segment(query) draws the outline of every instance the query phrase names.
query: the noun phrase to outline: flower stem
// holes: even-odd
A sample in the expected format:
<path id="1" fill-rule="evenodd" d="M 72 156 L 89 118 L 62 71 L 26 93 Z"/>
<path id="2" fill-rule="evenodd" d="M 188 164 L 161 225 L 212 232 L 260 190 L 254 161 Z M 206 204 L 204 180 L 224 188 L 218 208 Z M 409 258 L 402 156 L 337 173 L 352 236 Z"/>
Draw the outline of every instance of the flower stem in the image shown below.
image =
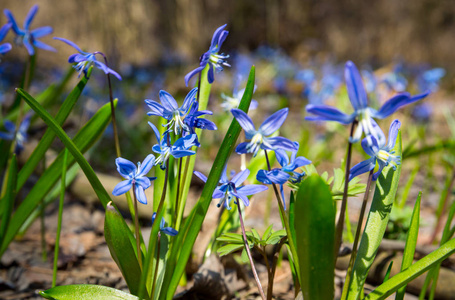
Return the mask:
<path id="1" fill-rule="evenodd" d="M 360 233 L 362 226 L 367 203 L 369 196 L 372 179 L 373 174 L 374 170 L 371 170 L 369 174 L 367 185 L 362 204 L 358 221 L 353 247 L 346 276 L 341 299 L 347 299 L 347 295 L 349 287 L 351 276 L 352 269 L 356 258 L 358 245 L 360 238 Z"/>
<path id="2" fill-rule="evenodd" d="M 349 180 L 352 151 L 352 144 L 349 140 L 348 143 L 347 156 L 346 163 L 345 176 L 345 180 L 343 196 L 340 211 L 340 215 L 337 223 L 335 235 L 335 244 L 334 251 L 335 263 L 337 259 L 341 243 L 345 217 L 345 213 L 347 204 L 348 192 Z M 353 137 L 354 129 L 358 121 L 354 121 L 351 126 L 350 137 Z"/>
<path id="3" fill-rule="evenodd" d="M 142 271 L 142 255 L 140 245 L 139 223 L 138 216 L 138 203 L 135 191 L 135 183 L 132 184 L 133 189 L 134 207 L 135 215 L 134 219 L 135 221 L 135 228 L 136 242 L 137 250 L 138 262 L 141 269 Z"/>
<path id="4" fill-rule="evenodd" d="M 41 243 L 42 257 L 42 261 L 45 262 L 47 261 L 47 247 L 45 237 L 46 230 L 45 221 L 45 203 L 44 198 L 41 202 L 40 207 L 40 227 Z M 46 169 L 46 157 L 44 154 L 42 161 L 43 169 L 43 174 Z"/>
<path id="5" fill-rule="evenodd" d="M 60 192 L 60 196 L 58 212 L 58 220 L 56 237 L 55 244 L 54 253 L 53 270 L 52 287 L 56 287 L 57 271 L 58 267 L 59 245 L 62 223 L 63 208 L 65 191 L 66 185 L 65 187 L 66 181 L 66 171 L 67 163 L 68 151 L 66 148 L 64 152 L 61 182 Z"/>
<path id="6" fill-rule="evenodd" d="M 289 243 L 289 246 L 291 250 L 293 262 L 295 267 L 297 276 L 297 280 L 300 280 L 300 271 L 297 253 L 294 240 L 290 229 L 289 222 L 284 209 L 283 202 L 281 198 L 281 195 L 277 188 L 275 184 L 271 183 L 274 190 L 278 204 L 281 218 L 282 218 L 282 222 L 285 228 Z M 268 169 L 268 171 L 271 171 L 271 167 L 267 152 L 268 151 L 264 150 L 266 160 Z"/>
<path id="7" fill-rule="evenodd" d="M 179 158 L 178 178 L 177 184 L 176 199 L 175 203 L 174 216 L 173 221 L 175 226 L 177 223 L 177 219 L 179 216 L 179 211 L 180 193 L 181 178 L 182 170 L 182 162 L 183 158 Z"/>
<path id="8" fill-rule="evenodd" d="M 152 300 L 155 292 L 156 280 L 158 273 L 159 265 L 160 247 L 160 239 L 161 235 L 159 231 L 158 233 L 157 240 L 157 256 L 155 269 L 153 279 L 150 297 Z"/>
<path id="9" fill-rule="evenodd" d="M 237 202 L 237 206 L 239 215 L 240 222 L 243 238 L 246 252 L 247 252 L 248 257 L 257 286 L 263 300 L 267 300 L 266 299 L 262 286 L 258 277 L 256 269 L 252 258 L 247 239 L 243 220 L 241 212 L 240 203 L 239 199 L 237 198 L 236 197 Z"/>

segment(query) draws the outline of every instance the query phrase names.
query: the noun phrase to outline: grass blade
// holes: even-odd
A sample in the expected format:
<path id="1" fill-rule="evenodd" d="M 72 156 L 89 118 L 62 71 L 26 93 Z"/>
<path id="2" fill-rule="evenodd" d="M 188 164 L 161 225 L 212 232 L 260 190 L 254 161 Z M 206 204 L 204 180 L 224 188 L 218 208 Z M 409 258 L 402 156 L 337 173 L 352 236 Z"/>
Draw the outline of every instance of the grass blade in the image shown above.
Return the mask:
<path id="1" fill-rule="evenodd" d="M 13 208 L 17 190 L 16 191 L 17 169 L 17 159 L 15 154 L 13 154 L 9 168 L 7 177 L 8 177 L 6 184 L 6 192 L 4 197 L 0 203 L 2 207 L 3 215 L 0 225 L 0 242 L 4 239 L 6 232 L 8 228 Z"/>

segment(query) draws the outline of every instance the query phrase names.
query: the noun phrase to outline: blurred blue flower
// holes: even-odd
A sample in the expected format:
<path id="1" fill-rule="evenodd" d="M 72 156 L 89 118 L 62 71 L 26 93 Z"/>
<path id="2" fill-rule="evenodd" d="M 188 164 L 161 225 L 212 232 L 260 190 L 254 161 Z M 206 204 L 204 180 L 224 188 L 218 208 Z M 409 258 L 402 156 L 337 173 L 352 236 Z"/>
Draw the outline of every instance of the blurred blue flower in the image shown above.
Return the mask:
<path id="1" fill-rule="evenodd" d="M 268 189 L 268 187 L 263 185 L 255 185 L 257 184 L 240 186 L 247 178 L 251 172 L 247 169 L 236 174 L 237 175 L 232 174 L 230 181 L 228 178 L 226 172 L 227 167 L 225 166 L 223 171 L 219 183 L 221 184 L 214 191 L 212 196 L 215 200 L 221 198 L 220 202 L 216 205 L 219 207 L 224 203 L 225 207 L 229 210 L 231 210 L 230 203 L 233 198 L 240 198 L 243 202 L 245 206 L 249 206 L 249 201 L 248 196 L 264 191 Z M 208 178 L 203 174 L 195 170 L 194 174 L 203 181 L 206 182 Z"/>
<path id="2" fill-rule="evenodd" d="M 195 141 L 196 143 L 197 138 L 196 134 L 192 134 L 178 139 L 173 145 L 170 142 L 169 132 L 167 131 L 164 133 L 162 138 L 160 140 L 160 134 L 158 130 L 151 122 L 147 122 L 152 128 L 155 134 L 158 144 L 155 144 L 152 148 L 153 152 L 160 154 L 155 163 L 160 165 L 160 168 L 164 170 L 166 167 L 166 163 L 168 159 L 171 155 L 175 158 L 179 158 L 192 155 L 196 153 L 195 151 L 189 150 L 191 147 L 196 146 Z"/>
<path id="3" fill-rule="evenodd" d="M 199 117 L 206 115 L 212 115 L 213 113 L 207 110 L 198 111 L 199 107 L 199 104 L 196 100 L 192 105 L 188 113 L 184 119 L 184 124 L 187 125 L 187 131 L 183 131 L 182 136 L 192 135 L 196 135 L 195 145 L 199 147 L 200 145 L 195 130 L 197 128 L 208 130 L 217 130 L 216 125 L 212 121 L 205 119 Z"/>
<path id="4" fill-rule="evenodd" d="M 404 67 L 402 63 L 397 63 L 394 67 L 392 71 L 384 74 L 380 77 L 379 82 L 385 84 L 389 92 L 403 92 L 406 90 L 408 83 L 407 79 L 402 75 L 402 71 Z"/>
<path id="5" fill-rule="evenodd" d="M 373 135 L 380 143 L 381 134 L 375 128 L 373 118 L 383 119 L 389 116 L 401 107 L 417 101 L 427 96 L 430 91 L 412 97 L 409 93 L 401 93 L 389 99 L 378 111 L 368 106 L 368 98 L 359 72 L 353 62 L 347 61 L 345 68 L 345 79 L 347 87 L 349 99 L 355 111 L 350 116 L 333 107 L 325 105 L 307 105 L 306 110 L 317 116 L 309 116 L 304 119 L 314 121 L 335 121 L 344 124 L 350 124 L 357 118 L 358 122 L 358 126 L 350 140 L 351 144 L 361 139 L 363 132 L 366 136 Z"/>
<path id="6" fill-rule="evenodd" d="M 270 171 L 264 170 L 259 170 L 256 176 L 257 180 L 265 184 L 280 184 L 280 189 L 281 195 L 284 207 L 286 210 L 286 206 L 285 199 L 283 189 L 284 184 L 288 181 L 295 184 L 300 182 L 305 174 L 304 172 L 300 173 L 294 170 L 298 168 L 307 165 L 312 162 L 304 157 L 296 157 L 297 152 L 298 150 L 291 151 L 291 157 L 289 158 L 287 154 L 284 150 L 279 149 L 275 151 L 275 153 L 277 159 L 282 168 L 275 168 Z M 299 144 L 295 141 L 294 143 L 298 149 Z"/>
<path id="7" fill-rule="evenodd" d="M 363 139 L 361 143 L 363 150 L 372 157 L 352 167 L 350 171 L 349 180 L 359 175 L 375 169 L 377 162 L 378 166 L 378 170 L 372 175 L 372 180 L 376 180 L 381 173 L 384 167 L 391 164 L 394 170 L 396 170 L 397 165 L 401 164 L 401 157 L 394 154 L 393 149 L 395 145 L 399 129 L 401 125 L 400 120 L 394 120 L 390 126 L 387 145 L 385 142 L 385 137 L 379 140 L 372 136 Z M 382 135 L 383 135 L 382 131 L 378 128 Z"/>
<path id="8" fill-rule="evenodd" d="M 432 68 L 434 69 L 427 70 L 418 75 L 417 82 L 418 87 L 420 91 L 429 90 L 433 91 L 431 92 L 436 92 L 439 88 L 439 84 L 441 79 L 445 76 L 446 72 L 443 68 Z"/>
<path id="9" fill-rule="evenodd" d="M 0 28 L 0 42 L 2 41 L 8 32 L 12 25 L 11 23 L 7 23 Z M 4 54 L 12 49 L 12 47 L 10 43 L 5 43 L 0 45 L 0 54 Z"/>
<path id="10" fill-rule="evenodd" d="M 242 77 L 241 75 L 237 75 L 236 79 L 235 79 L 233 92 L 232 97 L 222 93 L 221 96 L 224 100 L 220 107 L 222 107 L 224 111 L 228 112 L 235 108 L 239 108 L 238 107 L 245 91 L 245 88 L 240 90 L 239 91 L 240 82 L 242 81 Z M 256 100 L 251 100 L 249 110 L 253 110 L 257 108 L 258 104 Z M 255 84 L 253 94 L 256 90 L 257 86 Z"/>
<path id="11" fill-rule="evenodd" d="M 13 15 L 10 10 L 4 8 L 4 13 L 12 27 L 13 30 L 16 35 L 15 42 L 19 45 L 24 45 L 28 52 L 30 56 L 34 55 L 35 51 L 34 47 L 39 48 L 50 51 L 56 51 L 54 48 L 38 40 L 38 38 L 43 37 L 52 33 L 53 31 L 52 27 L 48 26 L 42 27 L 32 30 L 29 28 L 38 10 L 38 5 L 34 5 L 30 10 L 24 22 L 24 29 L 19 28 L 15 19 Z"/>
<path id="12" fill-rule="evenodd" d="M 244 111 L 237 109 L 232 109 L 231 112 L 244 130 L 246 139 L 251 139 L 251 141 L 240 143 L 235 150 L 238 154 L 251 153 L 255 156 L 260 149 L 269 150 L 274 150 L 281 149 L 291 151 L 298 150 L 293 142 L 286 138 L 278 136 L 274 137 L 268 137 L 271 135 L 281 127 L 288 114 L 288 108 L 284 108 L 269 116 L 261 125 L 257 131 L 251 119 Z"/>
<path id="13" fill-rule="evenodd" d="M 147 99 L 146 98 L 145 102 L 151 110 L 147 115 L 152 116 L 160 116 L 164 118 L 170 122 L 162 126 L 168 126 L 168 132 L 173 130 L 176 135 L 181 133 L 183 129 L 183 131 L 189 131 L 188 126 L 184 122 L 184 118 L 188 113 L 193 104 L 196 100 L 197 88 L 193 88 L 186 96 L 183 103 L 181 107 L 179 107 L 175 99 L 167 92 L 163 90 L 159 91 L 159 96 L 161 104 L 153 100 Z"/>
<path id="14" fill-rule="evenodd" d="M 223 29 L 228 25 L 226 24 L 218 28 L 217 28 L 213 35 L 211 45 L 208 51 L 203 54 L 200 59 L 200 66 L 187 74 L 185 77 L 185 83 L 187 87 L 190 79 L 195 75 L 201 72 L 205 68 L 208 63 L 209 66 L 208 75 L 207 79 L 210 84 L 214 82 L 214 70 L 215 68 L 218 72 L 223 70 L 223 66 L 227 66 L 230 67 L 226 60 L 230 55 L 218 54 L 218 53 L 229 32 Z"/>
<path id="15" fill-rule="evenodd" d="M 160 232 L 162 232 L 170 236 L 176 236 L 178 233 L 178 231 L 171 227 L 164 227 L 165 225 L 165 220 L 163 216 L 160 222 Z M 154 212 L 152 216 L 152 226 L 156 218 L 156 213 Z"/>
<path id="16" fill-rule="evenodd" d="M 0 138 L 7 140 L 15 140 L 16 144 L 15 149 L 15 154 L 20 154 L 24 148 L 24 145 L 28 138 L 27 131 L 30 125 L 31 118 L 32 114 L 28 113 L 24 118 L 20 124 L 19 128 L 16 133 L 16 125 L 12 122 L 6 119 L 3 124 L 7 132 L 0 132 Z"/>
<path id="17" fill-rule="evenodd" d="M 120 80 L 122 80 L 121 76 L 116 72 L 105 65 L 104 63 L 100 62 L 96 59 L 96 55 L 98 52 L 91 53 L 82 51 L 76 44 L 69 40 L 63 38 L 55 37 L 53 39 L 59 40 L 71 46 L 76 49 L 80 53 L 73 54 L 69 56 L 68 61 L 70 64 L 76 63 L 72 66 L 79 72 L 78 78 L 83 71 L 86 77 L 87 76 L 87 72 L 90 66 L 93 64 L 99 69 L 100 69 L 106 74 L 111 74 Z"/>
<path id="18" fill-rule="evenodd" d="M 151 168 L 155 165 L 155 158 L 153 154 L 149 154 L 145 159 L 142 164 L 138 162 L 137 166 L 130 161 L 120 157 L 115 160 L 119 174 L 126 179 L 116 185 L 112 193 L 115 197 L 123 194 L 129 191 L 133 186 L 136 198 L 139 202 L 143 204 L 147 204 L 147 199 L 145 195 L 144 190 L 151 186 L 151 182 L 157 178 L 155 177 L 147 177 L 146 175 L 150 172 Z"/>
<path id="19" fill-rule="evenodd" d="M 433 111 L 433 109 L 431 105 L 427 103 L 420 103 L 422 104 L 417 104 L 413 109 L 411 113 L 412 117 L 418 122 L 422 123 L 426 123 L 429 122 Z"/>

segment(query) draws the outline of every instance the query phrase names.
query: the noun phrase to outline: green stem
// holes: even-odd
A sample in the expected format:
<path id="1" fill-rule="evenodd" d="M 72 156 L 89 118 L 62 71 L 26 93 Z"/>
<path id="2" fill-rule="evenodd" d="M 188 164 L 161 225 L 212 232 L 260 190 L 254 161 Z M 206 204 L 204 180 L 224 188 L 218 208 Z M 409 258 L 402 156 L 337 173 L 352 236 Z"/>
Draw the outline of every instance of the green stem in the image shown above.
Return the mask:
<path id="1" fill-rule="evenodd" d="M 372 184 L 372 178 L 374 170 L 371 170 L 369 174 L 367 185 L 362 204 L 359 217 L 355 236 L 351 255 L 347 272 L 341 298 L 342 300 L 347 299 L 347 295 L 349 288 L 349 283 L 351 279 L 351 275 L 354 263 L 357 253 L 358 244 L 360 239 L 360 233 L 362 226 L 367 202 L 369 197 L 371 182 Z"/>
<path id="2" fill-rule="evenodd" d="M 252 270 L 256 284 L 263 300 L 266 300 L 266 298 L 260 281 L 253 261 L 247 239 L 243 220 L 241 212 L 240 204 L 240 200 L 236 197 L 237 202 L 237 206 L 239 215 L 240 223 L 243 237 L 245 248 Z"/>
<path id="3" fill-rule="evenodd" d="M 42 257 L 42 261 L 45 262 L 47 261 L 47 253 L 45 235 L 46 231 L 45 220 L 45 209 L 44 198 L 41 202 L 40 207 L 40 229 L 41 241 Z M 42 162 L 43 166 L 43 174 L 46 169 L 46 158 L 44 154 Z M 65 169 L 66 168 L 65 163 L 64 162 L 63 168 Z"/>
<path id="4" fill-rule="evenodd" d="M 150 297 L 152 300 L 155 292 L 156 281 L 158 274 L 159 265 L 160 249 L 160 239 L 161 235 L 159 231 L 158 233 L 157 240 L 157 256 L 155 269 L 153 279 L 151 291 Z"/>
<path id="5" fill-rule="evenodd" d="M 292 258 L 294 263 L 297 276 L 297 279 L 300 283 L 300 269 L 299 264 L 295 242 L 292 235 L 289 225 L 289 223 L 283 204 L 283 200 L 281 199 L 281 195 L 278 190 L 275 184 L 272 184 L 275 193 L 279 208 L 281 219 L 282 217 L 282 222 L 285 228 L 289 243 L 289 246 L 291 250 Z M 267 152 L 265 149 L 264 151 L 267 164 L 268 170 L 271 171 L 271 167 Z"/>
<path id="6" fill-rule="evenodd" d="M 134 182 L 132 186 L 133 188 L 134 207 L 135 215 L 134 219 L 135 223 L 135 230 L 136 240 L 137 252 L 138 262 L 141 269 L 142 269 L 142 257 L 140 245 L 140 235 L 139 231 L 140 231 L 139 225 L 138 214 L 138 203 L 135 191 L 135 184 Z"/>
<path id="7" fill-rule="evenodd" d="M 180 158 L 179 161 L 178 174 L 177 187 L 175 204 L 174 215 L 173 221 L 175 226 L 177 224 L 177 220 L 179 217 L 179 211 L 180 193 L 181 178 L 182 172 L 182 159 L 184 158 Z"/>
<path id="8" fill-rule="evenodd" d="M 55 244 L 54 253 L 53 272 L 52 287 L 56 287 L 57 271 L 58 267 L 59 245 L 61 232 L 62 222 L 63 208 L 64 200 L 66 185 L 66 169 L 68 153 L 68 149 L 65 149 L 63 160 L 61 181 L 60 196 L 58 212 L 58 220 L 56 238 Z"/>
<path id="9" fill-rule="evenodd" d="M 340 246 L 341 244 L 345 217 L 345 213 L 347 205 L 348 192 L 349 180 L 350 168 L 352 152 L 352 144 L 349 140 L 348 143 L 347 156 L 346 163 L 345 176 L 345 180 L 343 196 L 340 210 L 340 214 L 336 228 L 335 237 L 334 253 L 335 261 L 337 260 Z M 357 121 L 354 121 L 351 126 L 350 134 L 350 138 L 352 138 L 353 134 Z"/>

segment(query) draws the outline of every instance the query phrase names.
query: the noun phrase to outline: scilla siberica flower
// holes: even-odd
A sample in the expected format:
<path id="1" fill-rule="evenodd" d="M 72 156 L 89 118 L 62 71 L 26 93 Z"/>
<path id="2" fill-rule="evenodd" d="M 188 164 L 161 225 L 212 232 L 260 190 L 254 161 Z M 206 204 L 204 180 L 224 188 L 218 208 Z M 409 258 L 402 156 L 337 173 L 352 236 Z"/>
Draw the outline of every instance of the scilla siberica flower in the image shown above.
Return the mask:
<path id="1" fill-rule="evenodd" d="M 295 144 L 287 138 L 277 136 L 275 137 L 268 137 L 279 129 L 285 120 L 288 114 L 288 108 L 284 108 L 269 116 L 261 125 L 257 131 L 251 119 L 244 111 L 237 109 L 232 109 L 231 112 L 244 130 L 246 139 L 251 139 L 251 141 L 240 143 L 235 150 L 238 154 L 251 153 L 255 156 L 260 149 L 269 150 L 274 150 L 281 149 L 289 151 L 297 150 Z"/>
<path id="2" fill-rule="evenodd" d="M 257 180 L 265 184 L 279 184 L 284 207 L 286 210 L 286 206 L 283 189 L 284 184 L 288 181 L 295 184 L 300 182 L 305 174 L 304 172 L 300 173 L 294 170 L 298 168 L 307 165 L 312 162 L 304 157 L 296 157 L 297 150 L 292 151 L 290 158 L 284 150 L 279 149 L 275 151 L 275 153 L 277 159 L 282 168 L 277 168 L 270 171 L 264 170 L 260 170 L 257 174 Z M 294 143 L 298 149 L 299 145 L 296 141 Z"/>
<path id="3" fill-rule="evenodd" d="M 97 52 L 91 53 L 82 51 L 81 48 L 71 41 L 63 38 L 55 37 L 53 39 L 59 40 L 71 46 L 76 49 L 80 53 L 73 54 L 69 56 L 68 61 L 70 64 L 76 63 L 72 66 L 79 72 L 79 78 L 83 71 L 86 77 L 87 76 L 87 72 L 89 68 L 92 64 L 103 71 L 106 74 L 111 74 L 120 80 L 122 80 L 121 76 L 116 72 L 108 67 L 103 63 L 98 61 L 96 58 L 96 54 L 102 54 Z"/>
<path id="4" fill-rule="evenodd" d="M 16 133 L 16 127 L 14 123 L 8 120 L 4 120 L 4 126 L 7 132 L 0 132 L 0 138 L 7 140 L 14 140 L 15 138 L 16 145 L 15 149 L 15 153 L 18 154 L 24 149 L 24 144 L 27 140 L 28 136 L 27 133 L 28 127 L 29 129 L 32 114 L 28 113 L 24 118 L 20 124 Z"/>
<path id="5" fill-rule="evenodd" d="M 247 169 L 236 174 L 237 175 L 231 174 L 232 178 L 229 180 L 226 173 L 226 165 L 223 171 L 219 182 L 221 185 L 216 188 L 212 196 L 215 199 L 221 198 L 220 202 L 216 205 L 219 207 L 224 203 L 225 207 L 229 210 L 231 210 L 230 203 L 233 198 L 240 198 L 243 202 L 245 206 L 249 206 L 249 201 L 248 196 L 264 191 L 268 189 L 268 187 L 263 185 L 256 185 L 258 184 L 240 186 L 247 178 L 251 172 Z M 208 178 L 203 174 L 195 170 L 194 174 L 203 181 L 206 182 Z"/>
<path id="6" fill-rule="evenodd" d="M 196 134 L 195 129 L 196 128 L 210 130 L 217 130 L 216 125 L 212 121 L 201 118 L 200 117 L 204 115 L 212 115 L 212 112 L 207 110 L 198 111 L 199 107 L 199 104 L 196 100 L 192 105 L 188 113 L 184 119 L 184 124 L 187 125 L 187 131 L 182 131 L 182 136 L 192 135 L 192 134 L 196 135 L 195 146 L 201 147 Z"/>
<path id="7" fill-rule="evenodd" d="M 207 78 L 209 83 L 213 83 L 214 79 L 214 70 L 215 68 L 218 72 L 223 70 L 223 66 L 231 66 L 225 61 L 230 55 L 218 54 L 218 53 L 229 32 L 223 29 L 228 25 L 226 24 L 216 29 L 216 30 L 212 38 L 211 45 L 208 51 L 203 54 L 200 58 L 200 66 L 187 74 L 185 77 L 185 83 L 188 87 L 189 80 L 195 75 L 202 72 L 208 63 L 209 67 Z"/>
<path id="8" fill-rule="evenodd" d="M 151 186 L 151 182 L 157 178 L 155 177 L 147 177 L 146 175 L 150 172 L 151 168 L 155 165 L 155 158 L 153 154 L 149 154 L 142 163 L 138 162 L 137 166 L 130 161 L 120 157 L 115 160 L 117 167 L 117 169 L 121 176 L 126 179 L 116 185 L 112 193 L 115 197 L 123 194 L 129 191 L 133 186 L 136 198 L 139 202 L 143 204 L 147 204 L 147 200 L 145 195 L 144 190 Z"/>
<path id="9" fill-rule="evenodd" d="M 2 41 L 12 26 L 12 24 L 8 23 L 6 24 L 0 28 L 0 42 Z M 5 43 L 0 45 L 0 54 L 4 54 L 12 49 L 12 47 L 10 43 Z"/>
<path id="10" fill-rule="evenodd" d="M 193 88 L 186 96 L 183 103 L 181 107 L 179 107 L 175 99 L 167 92 L 163 90 L 159 91 L 159 96 L 161 104 L 153 100 L 147 99 L 146 98 L 145 102 L 151 110 L 147 115 L 152 116 L 160 116 L 164 118 L 170 122 L 162 126 L 167 126 L 169 131 L 173 130 L 176 135 L 181 133 L 183 129 L 183 131 L 189 131 L 188 127 L 183 121 L 185 117 L 188 113 L 191 107 L 196 100 L 197 88 Z"/>
<path id="11" fill-rule="evenodd" d="M 409 93 L 401 93 L 389 99 L 378 111 L 368 106 L 368 101 L 366 92 L 359 72 L 353 62 L 347 61 L 345 68 L 345 77 L 349 98 L 355 111 L 350 116 L 333 107 L 325 105 L 307 105 L 306 110 L 316 116 L 305 117 L 306 120 L 315 121 L 335 121 L 346 125 L 351 123 L 357 118 L 359 123 L 350 141 L 352 143 L 359 141 L 364 133 L 366 137 L 370 135 L 374 137 L 380 142 L 381 134 L 375 128 L 373 118 L 383 119 L 389 116 L 401 107 L 419 100 L 427 96 L 429 92 L 417 95 L 412 97 Z"/>
<path id="12" fill-rule="evenodd" d="M 178 231 L 171 227 L 164 227 L 165 225 L 165 220 L 163 216 L 160 222 L 160 232 L 162 232 L 170 236 L 176 236 L 178 233 Z M 152 226 L 156 218 L 156 212 L 154 212 L 152 216 Z"/>
<path id="13" fill-rule="evenodd" d="M 30 26 L 38 10 L 38 5 L 34 5 L 30 10 L 24 22 L 24 29 L 19 28 L 15 19 L 13 15 L 10 10 L 6 9 L 5 8 L 4 13 L 7 18 L 12 26 L 12 29 L 16 35 L 15 42 L 19 45 L 24 45 L 28 52 L 31 56 L 35 54 L 35 47 L 50 51 L 56 51 L 54 48 L 38 40 L 38 38 L 51 34 L 53 31 L 52 27 L 48 26 L 42 27 L 32 30 L 30 30 Z"/>
<path id="14" fill-rule="evenodd" d="M 359 175 L 375 169 L 377 162 L 378 166 L 378 170 L 372 175 L 372 180 L 376 180 L 381 173 L 384 167 L 391 164 L 395 171 L 397 166 L 401 163 L 401 157 L 394 154 L 393 148 L 394 148 L 399 129 L 401 125 L 400 120 L 394 120 L 390 126 L 388 140 L 389 138 L 387 145 L 385 142 L 385 136 L 378 140 L 374 137 L 371 137 L 371 144 L 366 137 L 361 143 L 363 150 L 372 157 L 352 167 L 350 171 L 349 180 Z M 382 131 L 378 128 L 377 130 L 383 135 Z"/>
<path id="15" fill-rule="evenodd" d="M 169 132 L 166 131 L 160 140 L 160 134 L 158 130 L 151 122 L 147 122 L 152 128 L 155 134 L 158 143 L 152 147 L 152 151 L 161 155 L 156 159 L 156 165 L 160 164 L 160 168 L 164 170 L 166 167 L 166 163 L 168 159 L 171 155 L 175 158 L 179 158 L 192 155 L 196 153 L 195 151 L 189 150 L 191 147 L 196 146 L 195 142 L 197 138 L 196 134 L 192 134 L 178 139 L 174 144 L 170 144 Z"/>

